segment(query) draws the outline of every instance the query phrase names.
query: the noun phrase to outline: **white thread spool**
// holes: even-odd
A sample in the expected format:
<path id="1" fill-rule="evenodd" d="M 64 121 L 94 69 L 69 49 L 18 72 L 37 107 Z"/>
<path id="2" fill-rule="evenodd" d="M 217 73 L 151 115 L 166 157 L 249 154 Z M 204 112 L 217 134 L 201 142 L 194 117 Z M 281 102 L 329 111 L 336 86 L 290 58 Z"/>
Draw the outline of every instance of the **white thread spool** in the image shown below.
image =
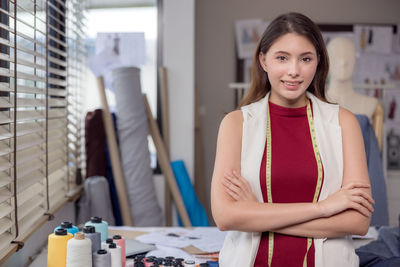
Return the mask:
<path id="1" fill-rule="evenodd" d="M 92 254 L 91 249 L 92 245 L 90 239 L 85 239 L 83 232 L 79 232 L 75 234 L 74 238 L 70 239 L 67 244 L 67 248 L 66 267 L 92 267 Z"/>
<path id="2" fill-rule="evenodd" d="M 103 250 L 98 250 L 97 252 L 93 253 L 93 267 L 111 267 L 111 257 L 110 253 L 106 250 L 102 249 Z"/>
<path id="3" fill-rule="evenodd" d="M 109 244 L 113 243 L 113 239 L 109 238 L 107 238 L 106 241 L 101 242 L 101 249 L 103 249 L 108 251 L 109 247 Z"/>
<path id="4" fill-rule="evenodd" d="M 121 247 L 117 246 L 115 243 L 111 243 L 110 245 L 109 243 L 109 251 L 111 255 L 111 267 L 122 267 L 121 254 Z"/>

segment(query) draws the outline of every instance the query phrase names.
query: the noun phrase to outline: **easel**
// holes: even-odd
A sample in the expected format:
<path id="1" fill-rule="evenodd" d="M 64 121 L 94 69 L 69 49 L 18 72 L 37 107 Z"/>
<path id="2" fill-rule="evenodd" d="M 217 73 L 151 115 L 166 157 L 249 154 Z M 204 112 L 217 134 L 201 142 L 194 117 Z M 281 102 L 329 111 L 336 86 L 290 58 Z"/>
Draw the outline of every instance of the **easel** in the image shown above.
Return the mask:
<path id="1" fill-rule="evenodd" d="M 161 137 L 159 129 L 155 121 L 150 108 L 146 95 L 144 95 L 144 99 L 149 123 L 149 130 L 156 148 L 160 166 L 165 177 L 166 177 L 169 188 L 177 208 L 183 224 L 186 228 L 192 226 L 185 207 L 178 187 L 172 170 L 166 148 L 164 143 Z"/>
<path id="2" fill-rule="evenodd" d="M 115 182 L 122 215 L 123 224 L 127 226 L 133 226 L 133 223 L 129 206 L 129 202 L 126 189 L 116 138 L 113 125 L 112 117 L 110 113 L 105 92 L 104 81 L 103 77 L 101 76 L 97 78 L 97 79 L 103 110 L 103 116 L 106 134 L 109 147 L 112 167 Z M 191 225 L 190 221 L 171 168 L 168 154 L 164 143 L 161 137 L 159 129 L 154 119 L 146 96 L 144 96 L 144 100 L 149 124 L 149 130 L 157 150 L 158 157 L 161 168 L 167 180 L 166 180 L 184 226 L 189 228 Z"/>

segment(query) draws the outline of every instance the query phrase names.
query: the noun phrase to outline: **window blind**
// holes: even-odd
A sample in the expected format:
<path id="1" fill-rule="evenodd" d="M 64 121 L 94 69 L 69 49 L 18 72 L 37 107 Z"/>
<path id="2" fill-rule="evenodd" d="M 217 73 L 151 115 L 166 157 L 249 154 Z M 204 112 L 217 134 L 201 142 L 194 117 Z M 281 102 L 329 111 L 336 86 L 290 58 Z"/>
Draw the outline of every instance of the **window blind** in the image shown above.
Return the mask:
<path id="1" fill-rule="evenodd" d="M 73 0 L 67 2 L 63 0 L 1 0 L 0 11 L 0 259 L 15 245 L 11 242 L 23 240 L 36 227 L 39 222 L 67 199 L 68 195 L 76 188 L 75 177 L 84 162 L 81 155 L 82 117 L 81 113 L 82 83 L 86 54 L 84 46 L 84 2 Z"/>
<path id="2" fill-rule="evenodd" d="M 86 18 L 82 10 L 85 10 L 85 1 L 71 0 L 67 2 L 68 15 L 67 26 L 68 54 L 67 60 L 68 70 L 67 80 L 68 82 L 67 98 L 68 102 L 67 108 L 68 122 L 68 130 L 67 128 L 68 138 L 67 140 L 68 144 L 67 159 L 69 163 L 68 170 L 69 184 L 70 188 L 75 185 L 76 170 L 86 170 L 85 163 L 86 161 L 82 155 L 85 155 L 84 148 L 82 141 L 84 137 L 84 132 L 82 108 L 84 104 L 85 93 L 84 86 L 85 77 L 87 77 L 87 54 L 85 46 L 86 32 Z"/>

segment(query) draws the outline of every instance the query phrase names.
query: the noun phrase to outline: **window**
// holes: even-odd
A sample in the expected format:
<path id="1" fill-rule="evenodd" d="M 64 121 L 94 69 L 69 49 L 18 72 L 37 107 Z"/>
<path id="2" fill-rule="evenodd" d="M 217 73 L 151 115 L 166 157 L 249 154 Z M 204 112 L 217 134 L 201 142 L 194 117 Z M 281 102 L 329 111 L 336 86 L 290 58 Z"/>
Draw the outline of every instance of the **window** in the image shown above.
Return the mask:
<path id="1" fill-rule="evenodd" d="M 148 1 L 146 6 L 119 8 L 101 8 L 88 10 L 88 39 L 86 40 L 89 56 L 93 56 L 101 51 L 96 51 L 96 38 L 98 33 L 144 33 L 146 57 L 145 64 L 138 66 L 141 71 L 141 84 L 142 92 L 146 94 L 154 116 L 157 112 L 157 29 L 157 22 L 158 10 L 155 2 Z M 90 111 L 101 106 L 99 96 L 97 85 L 96 81 L 88 79 L 87 88 L 87 96 L 85 100 L 85 110 Z M 151 155 L 151 167 L 156 169 L 156 150 L 151 138 L 149 138 L 149 148 Z M 115 99 L 114 92 L 106 88 L 107 98 L 111 111 L 115 110 Z"/>
<path id="2" fill-rule="evenodd" d="M 75 179 L 77 170 L 82 167 L 81 146 L 81 110 L 83 67 L 85 63 L 85 52 L 83 40 L 83 4 L 78 0 L 1 0 L 0 13 L 1 17 L 0 28 L 0 191 L 0 260 L 17 246 L 12 241 L 24 241 L 36 227 L 45 222 L 51 214 L 68 200 L 68 196 L 76 188 Z"/>

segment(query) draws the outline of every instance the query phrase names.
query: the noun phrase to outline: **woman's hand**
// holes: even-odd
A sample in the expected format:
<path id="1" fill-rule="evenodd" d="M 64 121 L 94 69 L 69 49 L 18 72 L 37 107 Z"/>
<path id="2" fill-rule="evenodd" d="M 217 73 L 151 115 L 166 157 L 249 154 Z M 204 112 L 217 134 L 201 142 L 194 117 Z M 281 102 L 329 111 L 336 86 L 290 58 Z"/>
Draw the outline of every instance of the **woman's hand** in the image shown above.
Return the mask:
<path id="1" fill-rule="evenodd" d="M 237 201 L 247 201 L 258 202 L 257 198 L 256 197 L 252 191 L 250 186 L 247 180 L 244 178 L 234 170 L 232 173 L 225 173 L 224 175 L 223 184 L 227 193 L 234 199 Z"/>
<path id="2" fill-rule="evenodd" d="M 365 216 L 370 217 L 372 212 L 374 211 L 373 207 L 374 201 L 370 195 L 363 189 L 370 188 L 370 184 L 356 183 L 349 183 L 330 196 L 326 199 L 322 201 L 317 203 L 325 217 L 329 217 L 333 215 L 337 214 L 348 209 L 353 209 L 359 212 Z"/>

